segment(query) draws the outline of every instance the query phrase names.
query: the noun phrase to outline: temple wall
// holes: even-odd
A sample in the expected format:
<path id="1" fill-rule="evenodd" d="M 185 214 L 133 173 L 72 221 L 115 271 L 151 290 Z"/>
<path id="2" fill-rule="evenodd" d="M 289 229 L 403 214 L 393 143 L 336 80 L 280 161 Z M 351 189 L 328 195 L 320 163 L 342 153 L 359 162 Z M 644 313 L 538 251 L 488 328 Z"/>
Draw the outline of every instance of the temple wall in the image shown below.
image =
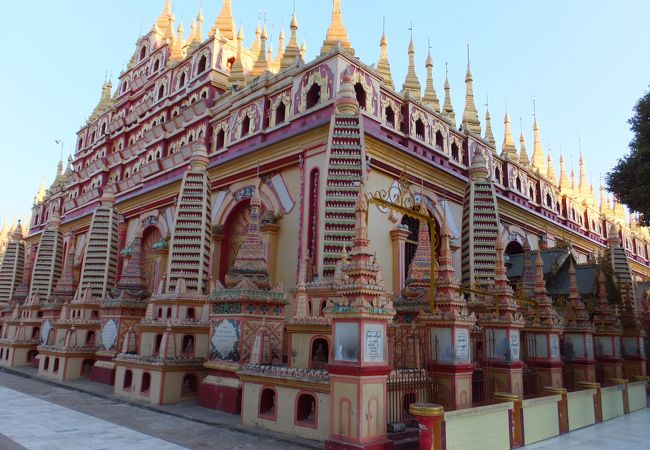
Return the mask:
<path id="1" fill-rule="evenodd" d="M 567 393 L 568 406 L 569 426 L 570 431 L 595 424 L 594 396 L 596 390 L 589 389 Z"/>
<path id="2" fill-rule="evenodd" d="M 510 426 L 509 411 L 512 407 L 512 403 L 507 402 L 483 407 L 460 410 L 445 413 L 447 450 L 468 450 L 472 449 L 491 450 L 501 450 L 510 448 L 509 436 L 510 432 Z"/>
<path id="3" fill-rule="evenodd" d="M 561 395 L 557 395 L 522 401 L 524 420 L 524 431 L 525 445 L 527 445 L 546 439 L 560 435 L 558 416 L 558 403 L 561 399 Z"/>
<path id="4" fill-rule="evenodd" d="M 603 387 L 601 391 L 602 413 L 603 421 L 624 415 L 623 395 L 622 394 L 624 387 L 623 385 L 613 385 L 615 386 Z"/>
<path id="5" fill-rule="evenodd" d="M 260 398 L 264 385 L 245 381 L 243 390 L 242 409 L 242 425 L 256 427 L 313 440 L 325 441 L 329 435 L 330 413 L 330 395 L 326 393 L 309 391 L 298 388 L 279 386 L 273 386 L 276 393 L 275 418 L 263 417 L 259 415 L 260 405 Z M 305 393 L 315 395 L 317 403 L 317 411 L 313 423 L 308 423 L 297 420 L 296 414 L 299 395 Z"/>
<path id="6" fill-rule="evenodd" d="M 638 381 L 636 382 L 630 382 L 628 385 L 628 395 L 629 407 L 630 413 L 647 407 L 646 390 L 647 383 L 644 381 Z"/>

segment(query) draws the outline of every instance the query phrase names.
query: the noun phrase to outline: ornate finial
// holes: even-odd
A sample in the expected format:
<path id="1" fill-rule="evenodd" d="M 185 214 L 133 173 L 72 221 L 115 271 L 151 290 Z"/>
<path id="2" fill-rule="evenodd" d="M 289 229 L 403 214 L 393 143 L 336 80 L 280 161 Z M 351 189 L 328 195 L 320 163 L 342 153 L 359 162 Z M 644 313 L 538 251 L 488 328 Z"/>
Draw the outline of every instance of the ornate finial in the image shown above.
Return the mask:
<path id="1" fill-rule="evenodd" d="M 506 157 L 512 160 L 517 160 L 518 158 L 516 147 L 512 136 L 510 124 L 510 119 L 509 115 L 507 111 L 507 105 L 506 108 L 506 113 L 504 119 L 504 139 L 502 147 L 502 157 Z"/>
<path id="2" fill-rule="evenodd" d="M 450 92 L 450 86 L 448 78 L 448 64 L 449 63 L 445 62 L 445 74 L 446 74 L 444 87 L 445 93 L 445 97 L 443 107 L 442 114 L 454 123 L 455 127 L 455 115 L 451 101 Z"/>
<path id="3" fill-rule="evenodd" d="M 489 110 L 489 100 L 486 95 L 486 99 L 485 108 L 486 106 L 485 123 L 486 125 L 484 139 L 488 142 L 494 152 L 496 146 L 495 139 L 492 131 L 491 124 L 491 116 Z"/>
<path id="4" fill-rule="evenodd" d="M 430 106 L 437 112 L 440 110 L 440 106 L 439 101 L 437 97 L 434 85 L 433 76 L 433 59 L 431 53 L 431 42 L 429 38 L 428 45 L 428 55 L 425 63 L 427 71 L 427 76 L 425 88 L 425 92 L 423 98 L 424 103 Z"/>
<path id="5" fill-rule="evenodd" d="M 390 65 L 388 55 L 388 41 L 385 32 L 385 15 L 383 21 L 383 30 L 382 35 L 380 41 L 380 56 L 379 60 L 377 64 L 377 71 L 381 74 L 384 83 L 392 89 L 394 89 L 394 85 L 392 77 Z"/>
<path id="6" fill-rule="evenodd" d="M 321 56 L 327 53 L 339 43 L 344 49 L 354 55 L 354 50 L 348 40 L 347 31 L 344 24 L 341 9 L 341 0 L 333 0 L 333 6 L 331 22 L 321 49 Z"/>
<path id="7" fill-rule="evenodd" d="M 235 38 L 236 27 L 234 19 L 232 15 L 231 0 L 224 0 L 224 2 L 221 11 L 212 28 L 209 34 L 209 36 L 214 38 L 218 29 L 227 40 L 234 40 Z"/>
<path id="8" fill-rule="evenodd" d="M 297 40 L 298 21 L 295 12 L 295 2 L 294 5 L 294 10 L 290 24 L 291 36 L 280 63 L 280 70 L 283 70 L 293 66 L 298 58 L 299 59 L 302 60 L 301 52 Z"/>
<path id="9" fill-rule="evenodd" d="M 529 166 L 530 162 L 525 146 L 525 138 L 523 132 L 522 119 L 521 117 L 519 118 L 520 122 L 520 146 L 519 163 L 525 166 Z"/>
<path id="10" fill-rule="evenodd" d="M 467 69 L 465 83 L 466 81 L 466 88 L 465 111 L 464 109 L 462 124 L 463 130 L 470 132 L 478 136 L 481 136 L 481 128 L 474 100 L 473 89 L 473 77 L 470 68 L 470 49 L 469 40 L 467 40 Z"/>
<path id="11" fill-rule="evenodd" d="M 421 99 L 421 87 L 415 68 L 415 48 L 412 35 L 413 28 L 412 23 L 409 29 L 411 32 L 411 37 L 408 49 L 409 66 L 404 84 L 403 83 L 402 93 L 407 94 L 418 100 Z"/>

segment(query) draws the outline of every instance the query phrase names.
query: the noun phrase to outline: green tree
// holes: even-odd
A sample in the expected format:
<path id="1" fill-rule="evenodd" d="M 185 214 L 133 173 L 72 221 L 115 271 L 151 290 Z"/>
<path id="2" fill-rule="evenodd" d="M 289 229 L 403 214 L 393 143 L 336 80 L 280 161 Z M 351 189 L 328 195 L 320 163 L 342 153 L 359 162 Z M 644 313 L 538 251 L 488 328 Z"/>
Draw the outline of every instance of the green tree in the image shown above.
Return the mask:
<path id="1" fill-rule="evenodd" d="M 650 91 L 647 91 L 634 107 L 634 116 L 628 121 L 634 134 L 633 140 L 629 143 L 630 151 L 626 156 L 618 160 L 617 164 L 607 176 L 606 181 L 608 190 L 618 197 L 619 201 L 627 206 L 631 210 L 639 213 L 641 225 L 650 226 Z"/>

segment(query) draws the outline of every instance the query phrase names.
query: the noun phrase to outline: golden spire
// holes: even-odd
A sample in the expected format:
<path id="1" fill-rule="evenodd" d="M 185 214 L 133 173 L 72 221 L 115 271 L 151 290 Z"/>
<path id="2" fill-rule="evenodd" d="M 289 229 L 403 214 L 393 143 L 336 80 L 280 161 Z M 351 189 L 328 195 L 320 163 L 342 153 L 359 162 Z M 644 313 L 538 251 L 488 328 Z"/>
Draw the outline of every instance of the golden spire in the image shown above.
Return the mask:
<path id="1" fill-rule="evenodd" d="M 427 77 L 425 86 L 425 90 L 423 98 L 423 102 L 427 105 L 431 106 L 436 112 L 440 112 L 440 104 L 437 96 L 435 90 L 433 78 L 433 59 L 431 53 L 431 47 L 429 43 L 428 55 L 425 64 L 427 71 Z"/>
<path id="2" fill-rule="evenodd" d="M 587 179 L 586 168 L 581 149 L 580 148 L 579 171 L 579 182 L 578 189 L 581 194 L 586 195 L 589 193 L 589 185 Z"/>
<path id="3" fill-rule="evenodd" d="M 272 44 L 271 42 L 268 46 L 267 55 L 267 70 L 270 72 L 274 72 L 273 65 L 274 67 L 273 48 Z"/>
<path id="4" fill-rule="evenodd" d="M 175 60 L 182 60 L 185 56 L 183 49 L 184 49 L 184 43 L 183 39 L 184 29 L 183 25 L 181 21 L 177 30 L 177 34 L 175 37 L 171 46 L 171 50 L 170 59 Z"/>
<path id="5" fill-rule="evenodd" d="M 202 10 L 200 6 L 196 21 L 196 29 L 194 37 L 194 42 L 198 44 L 202 43 L 203 41 L 203 26 L 204 18 Z"/>
<path id="6" fill-rule="evenodd" d="M 243 45 L 244 37 L 243 27 L 240 27 L 237 37 L 238 44 L 236 57 L 235 61 L 232 65 L 228 81 L 228 85 L 231 87 L 242 88 L 247 84 L 247 79 L 242 62 L 242 49 Z"/>
<path id="7" fill-rule="evenodd" d="M 549 150 L 549 153 L 547 159 L 547 166 L 546 177 L 555 185 L 557 181 L 552 159 L 551 155 Z"/>
<path id="8" fill-rule="evenodd" d="M 394 90 L 394 85 L 392 77 L 391 72 L 390 64 L 388 56 L 388 42 L 384 28 L 380 41 L 380 56 L 379 60 L 377 64 L 377 70 L 381 75 L 383 79 L 384 84 Z"/>
<path id="9" fill-rule="evenodd" d="M 251 71 L 250 76 L 257 77 L 263 75 L 268 68 L 267 55 L 266 49 L 267 35 L 267 29 L 265 24 L 263 31 L 262 30 L 260 37 L 260 43 L 258 51 L 258 56 Z"/>
<path id="10" fill-rule="evenodd" d="M 307 50 L 306 40 L 305 42 L 304 38 L 300 49 L 301 60 L 304 62 Z"/>
<path id="11" fill-rule="evenodd" d="M 606 215 L 610 215 L 612 212 L 611 204 L 607 196 L 607 193 L 603 184 L 601 182 L 600 189 L 600 213 Z"/>
<path id="12" fill-rule="evenodd" d="M 525 146 L 525 137 L 523 133 L 523 131 L 521 131 L 520 138 L 520 146 L 519 163 L 525 166 L 529 166 L 530 162 Z"/>
<path id="13" fill-rule="evenodd" d="M 297 57 L 302 60 L 300 48 L 298 44 L 297 39 L 298 22 L 295 13 L 294 13 L 290 24 L 291 34 L 289 42 L 284 52 L 282 59 L 281 58 L 280 70 L 283 70 L 291 66 L 295 63 Z"/>
<path id="14" fill-rule="evenodd" d="M 253 44 L 250 49 L 251 52 L 256 55 L 259 55 L 259 51 L 261 47 L 261 27 L 259 19 L 257 25 L 255 32 L 255 36 Z"/>
<path id="15" fill-rule="evenodd" d="M 571 189 L 575 194 L 576 188 L 575 177 L 575 173 L 572 167 L 571 169 Z"/>
<path id="16" fill-rule="evenodd" d="M 486 113 L 485 118 L 486 126 L 484 139 L 487 141 L 492 148 L 493 152 L 496 148 L 496 144 L 494 136 L 492 131 L 491 124 L 491 117 L 488 106 L 487 101 L 486 103 Z"/>
<path id="17" fill-rule="evenodd" d="M 215 37 L 216 31 L 219 30 L 220 32 L 226 39 L 233 40 L 235 39 L 236 26 L 232 15 L 231 0 L 224 0 L 224 2 L 220 14 L 216 20 L 209 34 L 210 37 Z"/>
<path id="18" fill-rule="evenodd" d="M 502 146 L 502 151 L 501 156 L 506 157 L 512 160 L 518 160 L 517 150 L 511 133 L 510 121 L 510 117 L 507 111 L 504 118 L 504 128 L 505 126 L 504 135 L 504 140 Z"/>
<path id="19" fill-rule="evenodd" d="M 347 31 L 343 22 L 343 18 L 341 10 L 341 0 L 333 0 L 333 6 L 331 22 L 321 49 L 321 56 L 327 53 L 339 43 L 341 47 L 349 51 L 354 56 L 354 49 L 352 49 L 351 44 L 348 40 Z"/>
<path id="20" fill-rule="evenodd" d="M 559 187 L 562 189 L 567 189 L 570 187 L 569 178 L 568 180 L 565 164 L 565 162 L 562 154 L 560 154 L 560 160 L 559 158 L 560 166 L 560 176 Z"/>
<path id="21" fill-rule="evenodd" d="M 540 131 L 537 119 L 536 113 L 536 109 L 535 100 L 534 101 L 534 124 L 533 128 L 534 134 L 534 143 L 532 159 L 531 163 L 534 170 L 543 175 L 547 170 L 546 163 L 540 137 Z"/>
<path id="22" fill-rule="evenodd" d="M 284 28 L 282 28 L 279 35 L 278 48 L 278 52 L 273 62 L 274 70 L 277 74 L 281 67 L 281 62 L 284 56 L 285 40 Z"/>
<path id="23" fill-rule="evenodd" d="M 102 86 L 101 94 L 99 102 L 91 114 L 88 120 L 91 122 L 95 121 L 100 116 L 109 109 L 112 107 L 113 101 L 111 95 L 112 85 L 111 80 L 107 79 Z"/>
<path id="24" fill-rule="evenodd" d="M 467 45 L 468 61 L 465 81 L 466 85 L 466 94 L 465 109 L 463 115 L 462 126 L 463 130 L 469 131 L 477 136 L 481 136 L 481 131 L 480 122 L 474 101 L 473 90 L 473 79 L 470 67 L 469 48 L 469 42 Z"/>
<path id="25" fill-rule="evenodd" d="M 172 9 L 171 0 L 166 0 L 164 8 L 162 12 L 156 21 L 153 29 L 158 29 L 161 34 L 165 37 L 173 36 L 173 28 L 170 29 L 170 25 L 173 21 L 173 14 Z"/>
<path id="26" fill-rule="evenodd" d="M 42 177 L 40 185 L 36 195 L 34 199 L 34 205 L 39 204 L 44 200 L 46 192 L 45 178 L 43 177 Z"/>
<path id="27" fill-rule="evenodd" d="M 445 63 L 446 69 L 446 75 L 444 87 L 445 93 L 445 97 L 443 107 L 442 114 L 453 122 L 454 126 L 456 125 L 455 115 L 451 101 L 450 92 L 450 86 L 448 78 L 448 74 L 447 63 Z"/>
<path id="28" fill-rule="evenodd" d="M 406 95 L 407 93 L 412 98 L 419 100 L 421 99 L 421 87 L 415 68 L 415 48 L 412 35 L 412 26 L 411 29 L 411 36 L 410 43 L 408 49 L 409 64 L 407 73 L 406 78 L 402 90 L 402 94 Z"/>

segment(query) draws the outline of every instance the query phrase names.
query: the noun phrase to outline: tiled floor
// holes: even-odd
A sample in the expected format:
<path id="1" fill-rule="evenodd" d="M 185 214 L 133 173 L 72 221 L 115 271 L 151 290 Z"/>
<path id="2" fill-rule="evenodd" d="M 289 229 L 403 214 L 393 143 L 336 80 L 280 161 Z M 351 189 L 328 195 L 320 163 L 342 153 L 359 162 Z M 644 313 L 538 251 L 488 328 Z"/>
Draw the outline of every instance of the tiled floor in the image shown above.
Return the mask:
<path id="1" fill-rule="evenodd" d="M 157 407 L 128 404 L 112 395 L 112 387 L 81 380 L 69 383 L 67 387 L 33 378 L 32 371 L 11 373 L 0 371 L 0 450 L 79 449 L 179 449 L 186 448 L 194 450 L 301 450 L 323 447 L 320 443 L 241 426 L 239 417 L 200 407 L 193 402 Z"/>
<path id="2" fill-rule="evenodd" d="M 527 450 L 537 450 L 578 449 L 618 450 L 650 448 L 650 407 L 600 424 L 581 429 L 561 436 L 524 447 Z"/>
<path id="3" fill-rule="evenodd" d="M 0 433 L 29 450 L 52 449 L 87 450 L 114 449 L 137 450 L 141 449 L 180 450 L 184 448 L 113 423 L 85 414 L 0 386 L 0 404 L 4 406 L 0 411 Z"/>

